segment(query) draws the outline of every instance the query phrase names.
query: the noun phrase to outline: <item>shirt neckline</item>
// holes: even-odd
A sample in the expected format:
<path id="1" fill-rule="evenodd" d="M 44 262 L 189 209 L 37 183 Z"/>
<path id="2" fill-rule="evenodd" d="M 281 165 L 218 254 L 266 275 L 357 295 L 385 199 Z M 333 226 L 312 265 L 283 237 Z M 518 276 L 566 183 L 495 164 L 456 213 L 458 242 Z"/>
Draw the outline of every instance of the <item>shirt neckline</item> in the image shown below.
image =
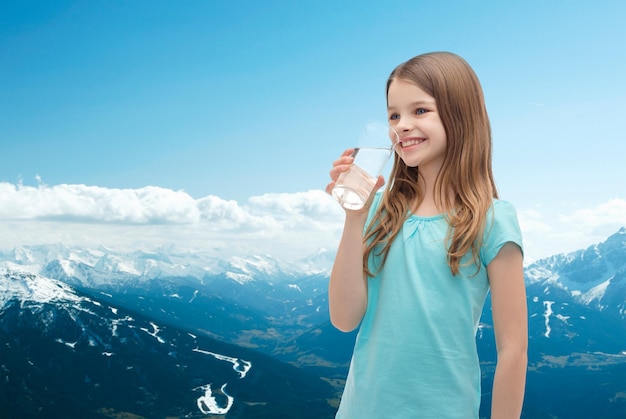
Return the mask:
<path id="1" fill-rule="evenodd" d="M 423 221 L 433 221 L 441 219 L 445 217 L 445 214 L 443 213 L 431 216 L 422 216 L 414 214 L 411 212 L 409 212 L 409 216 L 408 219 L 418 220 Z"/>

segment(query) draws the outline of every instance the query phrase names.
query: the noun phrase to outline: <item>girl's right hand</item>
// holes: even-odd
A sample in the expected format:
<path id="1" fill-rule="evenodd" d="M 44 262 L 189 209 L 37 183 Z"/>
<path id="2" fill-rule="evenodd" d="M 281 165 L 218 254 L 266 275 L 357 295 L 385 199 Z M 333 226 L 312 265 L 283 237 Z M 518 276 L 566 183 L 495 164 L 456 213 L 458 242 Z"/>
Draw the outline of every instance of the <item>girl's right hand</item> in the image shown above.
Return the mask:
<path id="1" fill-rule="evenodd" d="M 333 162 L 333 166 L 330 172 L 331 182 L 326 187 L 326 192 L 332 195 L 332 190 L 336 183 L 339 176 L 350 169 L 354 161 L 353 152 L 354 154 L 354 147 L 349 149 L 345 150 L 339 158 Z M 364 207 L 360 210 L 346 210 L 346 213 L 352 212 L 353 213 L 362 212 L 367 213 L 376 192 L 379 188 L 383 186 L 385 182 L 383 176 L 379 176 L 372 192 Z"/>
<path id="2" fill-rule="evenodd" d="M 332 194 L 332 190 L 334 187 L 337 180 L 341 173 L 348 171 L 354 161 L 354 157 L 351 157 L 355 150 L 352 148 L 344 151 L 340 158 L 334 161 L 332 169 L 330 170 L 330 174 L 331 182 L 327 185 L 325 190 L 328 194 Z"/>

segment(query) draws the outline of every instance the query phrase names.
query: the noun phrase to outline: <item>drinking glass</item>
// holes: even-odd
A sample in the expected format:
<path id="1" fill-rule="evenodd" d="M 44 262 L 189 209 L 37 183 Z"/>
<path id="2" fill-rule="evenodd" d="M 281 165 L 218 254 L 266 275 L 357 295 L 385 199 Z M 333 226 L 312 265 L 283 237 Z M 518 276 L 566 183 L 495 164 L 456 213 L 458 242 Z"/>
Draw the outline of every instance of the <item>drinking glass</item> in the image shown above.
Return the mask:
<path id="1" fill-rule="evenodd" d="M 356 210 L 363 208 L 374 188 L 378 177 L 382 172 L 393 152 L 394 146 L 399 142 L 399 136 L 394 129 L 383 123 L 372 122 L 366 125 L 364 130 L 359 139 L 358 144 L 353 153 L 354 161 L 349 170 L 340 174 L 332 191 L 332 195 L 345 209 Z"/>

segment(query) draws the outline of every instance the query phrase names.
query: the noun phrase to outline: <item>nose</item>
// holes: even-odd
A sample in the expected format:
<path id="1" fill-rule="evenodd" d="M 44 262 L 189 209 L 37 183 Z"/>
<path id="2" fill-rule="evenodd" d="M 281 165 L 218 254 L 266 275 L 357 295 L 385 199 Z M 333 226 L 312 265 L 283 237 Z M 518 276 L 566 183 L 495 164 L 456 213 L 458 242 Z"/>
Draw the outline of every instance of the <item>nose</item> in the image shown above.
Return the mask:
<path id="1" fill-rule="evenodd" d="M 413 130 L 414 128 L 413 124 L 411 123 L 409 118 L 401 118 L 395 126 L 394 128 L 400 136 L 404 133 L 407 133 Z"/>

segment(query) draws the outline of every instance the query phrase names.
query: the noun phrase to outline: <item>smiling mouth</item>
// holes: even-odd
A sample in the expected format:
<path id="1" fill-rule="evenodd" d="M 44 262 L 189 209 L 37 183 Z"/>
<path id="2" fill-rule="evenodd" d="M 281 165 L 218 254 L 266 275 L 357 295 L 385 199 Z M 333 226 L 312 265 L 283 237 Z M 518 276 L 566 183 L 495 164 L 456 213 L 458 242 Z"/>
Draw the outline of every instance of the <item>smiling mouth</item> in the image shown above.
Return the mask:
<path id="1" fill-rule="evenodd" d="M 420 144 L 425 141 L 427 140 L 423 138 L 412 138 L 414 139 L 409 139 L 401 140 L 400 143 L 402 148 L 404 148 Z"/>

